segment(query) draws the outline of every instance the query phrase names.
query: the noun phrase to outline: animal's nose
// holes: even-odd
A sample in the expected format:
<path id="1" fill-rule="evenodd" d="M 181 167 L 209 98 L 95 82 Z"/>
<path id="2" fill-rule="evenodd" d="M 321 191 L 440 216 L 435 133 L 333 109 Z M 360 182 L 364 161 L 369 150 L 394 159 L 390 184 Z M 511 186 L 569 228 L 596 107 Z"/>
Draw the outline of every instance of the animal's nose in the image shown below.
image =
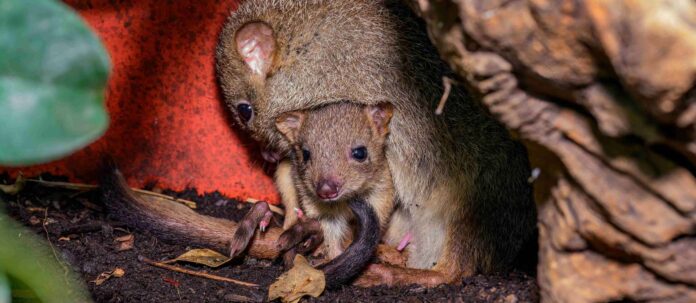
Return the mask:
<path id="1" fill-rule="evenodd" d="M 318 183 L 316 191 L 318 197 L 322 199 L 332 199 L 337 197 L 340 190 L 341 185 L 334 180 L 323 180 Z"/>

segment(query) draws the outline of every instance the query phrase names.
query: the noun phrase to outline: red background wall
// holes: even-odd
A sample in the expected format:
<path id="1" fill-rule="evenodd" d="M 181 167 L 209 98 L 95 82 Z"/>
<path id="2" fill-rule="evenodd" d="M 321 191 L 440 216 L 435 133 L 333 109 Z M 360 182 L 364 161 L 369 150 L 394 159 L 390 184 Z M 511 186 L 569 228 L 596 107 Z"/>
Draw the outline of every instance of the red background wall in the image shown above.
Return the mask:
<path id="1" fill-rule="evenodd" d="M 111 57 L 113 68 L 107 91 L 107 105 L 111 121 L 107 133 L 95 143 L 63 160 L 44 165 L 9 170 L 13 176 L 20 171 L 29 176 L 45 172 L 68 176 L 74 181 L 94 183 L 105 150 L 115 158 L 131 186 L 140 187 L 154 182 L 158 187 L 179 190 L 194 188 L 200 193 L 218 190 L 229 197 L 252 198 L 274 201 L 278 200 L 272 181 L 264 170 L 258 147 L 242 133 L 237 134 L 219 97 L 214 70 L 214 49 L 222 24 L 231 11 L 237 8 L 237 0 L 166 1 L 159 0 L 65 0 L 81 15 L 100 37 Z"/>

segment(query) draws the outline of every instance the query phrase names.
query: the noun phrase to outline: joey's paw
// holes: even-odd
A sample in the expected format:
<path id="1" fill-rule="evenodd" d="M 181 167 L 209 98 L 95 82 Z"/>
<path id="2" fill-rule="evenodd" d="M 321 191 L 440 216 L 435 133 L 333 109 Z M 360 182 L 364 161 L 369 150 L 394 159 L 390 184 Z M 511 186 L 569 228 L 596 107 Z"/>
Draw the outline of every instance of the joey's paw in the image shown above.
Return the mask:
<path id="1" fill-rule="evenodd" d="M 229 254 L 232 258 L 237 256 L 246 249 L 255 233 L 257 226 L 263 231 L 270 223 L 272 217 L 272 213 L 267 203 L 265 202 L 257 202 L 251 209 L 242 219 L 239 223 L 234 235 L 230 242 L 229 249 L 230 253 Z"/>
<path id="2" fill-rule="evenodd" d="M 270 163 L 278 163 L 282 159 L 282 155 L 277 151 L 268 149 L 265 149 L 261 151 L 262 158 L 266 161 Z"/>
<path id="3" fill-rule="evenodd" d="M 277 245 L 280 251 L 287 251 L 291 249 L 295 250 L 298 253 L 306 253 L 315 250 L 323 241 L 323 235 L 319 221 L 314 219 L 302 218 L 298 222 L 282 233 L 278 240 Z"/>
<path id="4" fill-rule="evenodd" d="M 408 253 L 405 251 L 400 251 L 396 248 L 392 246 L 384 244 L 379 244 L 376 251 L 375 255 L 377 259 L 382 263 L 384 263 L 392 265 L 405 267 L 408 259 Z"/>

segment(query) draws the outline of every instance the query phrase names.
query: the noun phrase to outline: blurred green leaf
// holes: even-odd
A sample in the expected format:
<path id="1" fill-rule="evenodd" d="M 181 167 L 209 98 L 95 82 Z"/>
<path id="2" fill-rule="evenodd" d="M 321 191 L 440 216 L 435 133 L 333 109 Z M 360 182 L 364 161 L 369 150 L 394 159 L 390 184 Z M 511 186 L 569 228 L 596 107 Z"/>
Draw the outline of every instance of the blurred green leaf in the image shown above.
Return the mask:
<path id="1" fill-rule="evenodd" d="M 68 266 L 64 267 L 60 266 L 46 244 L 30 231 L 22 227 L 0 211 L 0 260 L 0 276 L 11 277 L 10 282 L 16 302 L 42 302 L 46 303 L 57 302 L 92 302 L 85 288 Z M 4 281 L 0 280 L 0 302 L 2 302 L 3 283 L 7 284 L 7 279 Z"/>
<path id="2" fill-rule="evenodd" d="M 11 300 L 10 293 L 10 286 L 9 281 L 0 269 L 0 303 L 11 303 L 10 298 Z"/>
<path id="3" fill-rule="evenodd" d="M 104 90 L 110 68 L 109 57 L 96 37 L 79 17 L 63 3 L 52 0 L 1 0 L 0 5 L 0 165 L 26 165 L 46 162 L 59 158 L 87 145 L 103 134 L 108 124 L 108 117 L 104 107 Z"/>

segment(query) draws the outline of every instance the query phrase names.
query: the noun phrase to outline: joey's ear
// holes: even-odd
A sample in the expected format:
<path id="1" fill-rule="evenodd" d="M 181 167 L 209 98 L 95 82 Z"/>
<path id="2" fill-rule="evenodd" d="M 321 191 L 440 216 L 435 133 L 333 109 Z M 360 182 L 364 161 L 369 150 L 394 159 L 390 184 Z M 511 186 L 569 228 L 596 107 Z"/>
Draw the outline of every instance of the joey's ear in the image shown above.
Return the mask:
<path id="1" fill-rule="evenodd" d="M 365 108 L 365 112 L 371 125 L 372 130 L 379 136 L 386 136 L 389 132 L 389 125 L 393 112 L 393 105 L 390 103 L 379 103 L 381 104 L 366 106 Z"/>
<path id="2" fill-rule="evenodd" d="M 276 41 L 273 33 L 273 29 L 267 24 L 263 22 L 257 21 L 255 22 L 247 23 L 237 30 L 235 37 L 236 50 L 252 73 L 265 79 L 268 75 L 270 71 L 276 49 Z"/>
<path id="3" fill-rule="evenodd" d="M 288 112 L 282 114 L 276 118 L 276 127 L 287 139 L 291 144 L 296 143 L 299 131 L 306 117 L 306 113 L 302 111 L 295 111 L 293 112 Z"/>

